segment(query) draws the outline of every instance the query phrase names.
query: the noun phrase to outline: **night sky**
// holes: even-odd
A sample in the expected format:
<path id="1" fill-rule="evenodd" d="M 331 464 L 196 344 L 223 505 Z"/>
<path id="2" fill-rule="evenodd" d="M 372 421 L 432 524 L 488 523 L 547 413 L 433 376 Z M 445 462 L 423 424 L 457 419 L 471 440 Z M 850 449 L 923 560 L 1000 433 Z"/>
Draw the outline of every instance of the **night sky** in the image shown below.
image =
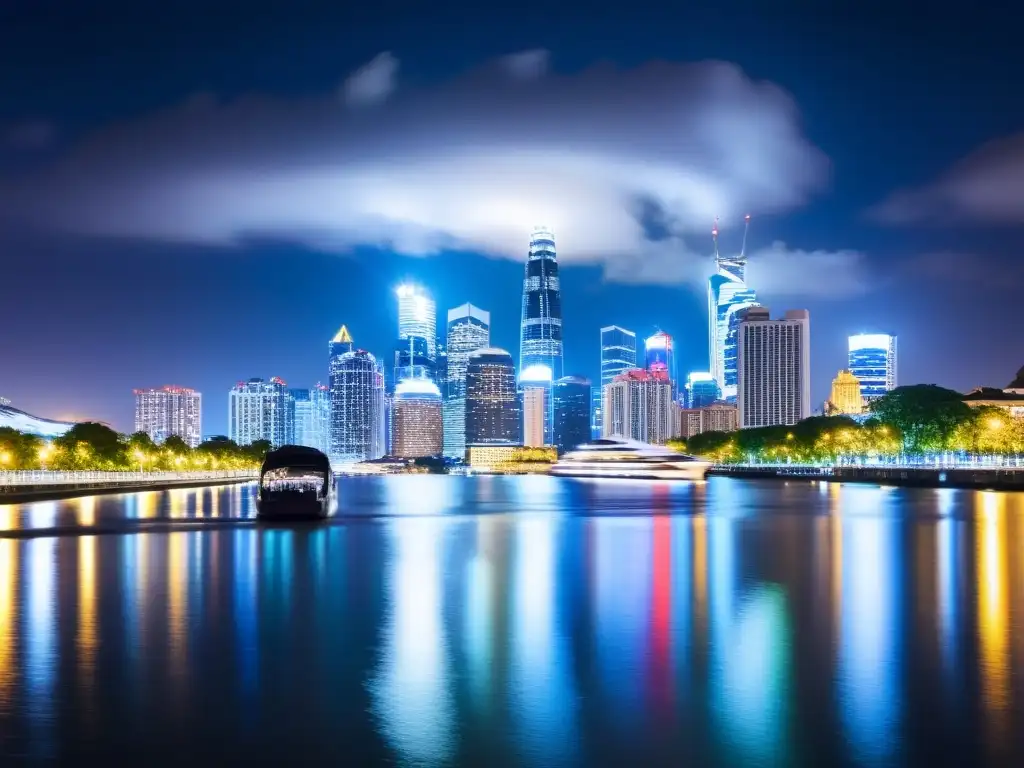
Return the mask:
<path id="1" fill-rule="evenodd" d="M 711 270 L 710 225 L 721 216 L 723 250 L 739 250 L 743 214 L 751 213 L 749 280 L 775 315 L 789 308 L 810 309 L 814 400 L 820 403 L 845 359 L 847 334 L 864 331 L 898 333 L 901 383 L 936 383 L 965 391 L 977 385 L 1004 386 L 1024 362 L 1019 303 L 1024 245 L 1024 49 L 1006 15 L 971 7 L 954 16 L 896 10 L 754 13 L 715 2 L 712 10 L 645 11 L 643 3 L 559 3 L 556 11 L 518 2 L 511 11 L 482 4 L 222 3 L 38 2 L 0 5 L 0 393 L 25 410 L 49 417 L 101 420 L 131 430 L 134 388 L 177 383 L 203 392 L 205 434 L 226 432 L 228 390 L 236 380 L 277 375 L 300 388 L 326 378 L 327 341 L 344 322 L 360 346 L 382 355 L 397 336 L 394 286 L 409 278 L 430 288 L 440 311 L 469 301 L 492 312 L 492 341 L 517 355 L 522 272 L 530 230 L 537 223 L 554 228 L 561 262 L 567 373 L 598 374 L 598 329 L 614 322 L 647 336 L 659 327 L 676 336 L 680 371 L 707 368 L 706 280 Z"/>

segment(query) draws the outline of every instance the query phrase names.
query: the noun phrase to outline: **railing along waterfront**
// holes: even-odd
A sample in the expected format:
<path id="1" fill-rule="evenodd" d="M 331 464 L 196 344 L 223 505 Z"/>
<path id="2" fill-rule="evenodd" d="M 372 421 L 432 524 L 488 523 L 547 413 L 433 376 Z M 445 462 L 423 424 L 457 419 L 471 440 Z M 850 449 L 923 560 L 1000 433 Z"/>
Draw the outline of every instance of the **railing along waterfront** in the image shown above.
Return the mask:
<path id="1" fill-rule="evenodd" d="M 811 471 L 821 474 L 829 474 L 833 468 L 837 468 L 924 469 L 1024 470 L 1024 454 L 981 455 L 949 453 L 921 455 L 903 455 L 892 457 L 867 458 L 859 457 L 838 457 L 832 461 L 806 462 L 793 462 L 765 461 L 754 459 L 748 461 L 714 465 L 716 469 L 727 470 L 732 467 L 739 468 L 774 470 Z"/>
<path id="2" fill-rule="evenodd" d="M 255 479 L 258 475 L 258 470 L 167 471 L 144 472 L 140 471 L 119 472 L 115 471 L 60 471 L 38 470 L 0 471 L 0 489 L 36 486 L 61 485 L 133 485 L 212 480 L 220 480 Z"/>

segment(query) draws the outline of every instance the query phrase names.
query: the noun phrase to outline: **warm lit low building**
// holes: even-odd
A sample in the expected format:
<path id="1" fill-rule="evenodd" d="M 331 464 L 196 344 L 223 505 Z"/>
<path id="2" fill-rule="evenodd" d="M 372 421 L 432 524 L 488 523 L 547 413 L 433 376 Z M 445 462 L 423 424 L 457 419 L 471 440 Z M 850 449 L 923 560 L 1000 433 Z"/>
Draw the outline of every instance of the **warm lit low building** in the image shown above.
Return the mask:
<path id="1" fill-rule="evenodd" d="M 843 370 L 838 372 L 832 383 L 830 397 L 826 412 L 830 414 L 843 415 L 853 415 L 862 413 L 864 409 L 864 400 L 862 396 L 860 380 L 848 370 Z"/>
<path id="2" fill-rule="evenodd" d="M 687 439 L 701 433 L 713 431 L 730 432 L 738 429 L 738 410 L 736 406 L 722 402 L 699 408 L 681 408 L 674 405 L 673 410 L 673 437 Z"/>
<path id="3" fill-rule="evenodd" d="M 515 473 L 544 472 L 557 460 L 557 450 L 554 446 L 528 447 L 512 444 L 469 444 L 467 448 L 466 458 L 468 466 L 474 471 L 483 472 Z"/>
<path id="4" fill-rule="evenodd" d="M 1024 390 L 1015 391 L 1011 389 L 1003 390 L 995 388 L 980 387 L 964 396 L 964 402 L 971 407 L 993 407 L 1005 410 L 1012 418 L 1024 420 Z"/>

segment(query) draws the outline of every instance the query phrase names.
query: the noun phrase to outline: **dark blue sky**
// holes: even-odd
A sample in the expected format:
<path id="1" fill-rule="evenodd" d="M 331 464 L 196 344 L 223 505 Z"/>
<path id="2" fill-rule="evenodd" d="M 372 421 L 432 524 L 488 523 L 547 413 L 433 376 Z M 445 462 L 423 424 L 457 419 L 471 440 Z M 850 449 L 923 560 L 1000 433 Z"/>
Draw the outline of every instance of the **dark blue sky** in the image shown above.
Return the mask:
<path id="1" fill-rule="evenodd" d="M 408 277 L 429 286 L 443 310 L 468 300 L 493 312 L 493 342 L 517 353 L 522 264 L 493 248 L 466 246 L 476 233 L 437 225 L 452 241 L 433 256 L 398 255 L 411 249 L 360 235 L 320 241 L 277 226 L 253 235 L 244 185 L 224 194 L 233 221 L 182 208 L 182 230 L 227 226 L 246 231 L 228 247 L 190 232 L 180 237 L 139 200 L 181 201 L 164 196 L 208 142 L 202 131 L 231 127 L 240 149 L 229 171 L 276 168 L 288 156 L 329 165 L 342 150 L 346 169 L 360 156 L 404 162 L 396 147 L 423 149 L 453 126 L 438 115 L 452 105 L 478 104 L 457 126 L 472 123 L 473 146 L 507 148 L 521 127 L 503 130 L 505 108 L 486 81 L 467 79 L 449 95 L 443 85 L 498 57 L 539 48 L 549 51 L 549 74 L 571 98 L 538 99 L 536 108 L 565 107 L 553 129 L 561 146 L 573 142 L 573 109 L 587 122 L 623 120 L 612 137 L 589 133 L 580 140 L 597 155 L 623 157 L 636 145 L 673 164 L 656 129 L 633 140 L 629 131 L 658 122 L 663 91 L 701 102 L 706 73 L 691 74 L 691 63 L 711 59 L 732 63 L 752 82 L 769 81 L 793 99 L 789 124 L 824 157 L 812 185 L 776 180 L 799 172 L 800 159 L 769 163 L 776 147 L 755 140 L 777 102 L 759 103 L 744 84 L 727 119 L 736 125 L 736 142 L 720 151 L 758 169 L 756 194 L 734 170 L 721 188 L 754 209 L 751 252 L 784 242 L 788 252 L 856 253 L 815 272 L 813 256 L 769 262 L 760 296 L 776 313 L 793 306 L 811 309 L 814 400 L 825 398 L 831 377 L 843 366 L 847 333 L 888 330 L 900 335 L 900 382 L 934 382 L 962 389 L 1006 383 L 1024 360 L 1015 299 L 1021 285 L 1024 208 L 1024 102 L 1016 97 L 1024 56 L 1005 18 L 976 10 L 946 17 L 901 11 L 822 14 L 780 10 L 759 15 L 740 9 L 657 11 L 638 5 L 566 3 L 544 12 L 527 4 L 487 11 L 472 4 L 346 8 L 344 3 L 246 3 L 26 3 L 0 14 L 0 395 L 39 415 L 100 419 L 130 430 L 133 387 L 178 383 L 204 392 L 204 433 L 225 432 L 227 390 L 238 378 L 278 375 L 298 387 L 326 377 L 326 340 L 345 322 L 359 345 L 383 354 L 395 333 L 394 285 Z M 567 371 L 597 375 L 599 327 L 616 322 L 646 335 L 660 326 L 678 338 L 680 370 L 707 368 L 706 300 L 695 260 L 678 267 L 690 273 L 622 283 L 616 254 L 589 257 L 593 247 L 575 219 L 561 242 Z M 400 61 L 396 112 L 369 133 L 344 133 L 340 149 L 295 126 L 316 119 L 314 101 L 336 92 L 346 77 L 385 50 Z M 180 123 L 159 116 L 199 93 L 215 94 L 221 104 L 255 93 L 277 100 L 249 121 L 232 114 Z M 710 255 L 709 224 L 700 201 L 668 210 L 699 219 L 679 226 L 688 250 Z M 325 207 L 322 187 L 299 185 L 286 204 Z M 439 194 L 465 180 L 433 170 Z M 672 249 L 637 253 L 636 271 Z M 582 74 L 601 61 L 623 76 Z M 450 219 L 461 219 L 467 200 L 453 196 Z M 252 208 L 282 201 L 253 194 Z M 441 142 L 438 161 L 462 145 Z M 738 246 L 739 232 L 726 228 L 729 247 Z M 621 110 L 646 111 L 631 124 Z M 608 212 L 595 207 L 596 228 Z M 415 133 L 420 109 L 427 127 Z M 642 196 L 661 183 L 653 175 Z M 522 232 L 523 259 L 531 223 Z M 693 123 L 707 114 L 693 106 Z"/>

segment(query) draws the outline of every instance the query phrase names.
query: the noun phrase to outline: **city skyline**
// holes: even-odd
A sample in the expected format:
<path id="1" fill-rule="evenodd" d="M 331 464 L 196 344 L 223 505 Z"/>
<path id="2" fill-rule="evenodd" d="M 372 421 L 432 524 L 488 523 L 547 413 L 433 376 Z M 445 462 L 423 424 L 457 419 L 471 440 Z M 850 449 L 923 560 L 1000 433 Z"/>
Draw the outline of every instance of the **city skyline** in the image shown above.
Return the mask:
<path id="1" fill-rule="evenodd" d="M 220 397 L 236 380 L 273 373 L 306 388 L 323 379 L 322 344 L 342 321 L 390 369 L 395 339 L 393 291 L 408 281 L 426 286 L 439 308 L 471 303 L 492 312 L 492 345 L 517 353 L 525 243 L 538 221 L 555 232 L 564 329 L 564 372 L 600 381 L 598 331 L 609 324 L 630 328 L 641 340 L 662 329 L 675 339 L 676 377 L 708 369 L 707 280 L 714 270 L 710 229 L 720 216 L 720 253 L 739 254 L 748 212 L 747 282 L 767 306 L 807 308 L 815 320 L 811 354 L 812 403 L 825 401 L 834 372 L 845 367 L 849 335 L 890 333 L 900 338 L 899 381 L 940 384 L 965 392 L 977 386 L 1004 386 L 1024 359 L 1014 331 L 1013 288 L 1021 275 L 1015 248 L 1024 216 L 1011 182 L 1024 157 L 1024 107 L 1001 99 L 1023 54 L 994 22 L 983 52 L 950 21 L 889 10 L 883 26 L 929 37 L 908 59 L 905 33 L 882 39 L 857 69 L 842 62 L 864 56 L 859 36 L 814 14 L 781 15 L 786 32 L 768 35 L 756 13 L 729 20 L 727 35 L 711 11 L 694 10 L 685 30 L 651 21 L 583 37 L 520 13 L 513 22 L 490 10 L 459 17 L 477 43 L 468 49 L 402 27 L 356 35 L 339 9 L 314 12 L 282 39 L 270 11 L 243 23 L 233 14 L 210 9 L 194 58 L 174 58 L 173 32 L 193 27 L 188 11 L 157 26 L 127 14 L 89 39 L 76 39 L 37 9 L 25 8 L 0 29 L 0 42 L 21 77 L 0 82 L 0 239 L 6 290 L 0 309 L 0 389 L 19 409 L 50 419 L 98 420 L 127 432 L 133 425 L 130 389 L 180 383 L 205 395 L 204 434 L 228 432 Z M 788 55 L 794 37 L 833 52 L 810 69 Z M 340 150 L 324 127 L 337 116 L 346 148 Z M 53 344 L 73 322 L 77 338 L 55 355 Z M 227 40 L 238 46 L 229 60 L 215 58 Z M 862 8 L 861 23 L 876 29 L 879 18 Z M 286 74 L 270 64 L 283 58 L 295 63 Z M 129 49 L 111 42 L 133 38 L 147 41 Z M 101 360 L 101 375 L 75 376 Z M 964 316 L 987 330 L 969 332 Z M 240 124 L 252 140 L 239 146 Z M 886 120 L 864 120 L 881 108 Z M 352 188 L 371 191 L 353 202 Z"/>

